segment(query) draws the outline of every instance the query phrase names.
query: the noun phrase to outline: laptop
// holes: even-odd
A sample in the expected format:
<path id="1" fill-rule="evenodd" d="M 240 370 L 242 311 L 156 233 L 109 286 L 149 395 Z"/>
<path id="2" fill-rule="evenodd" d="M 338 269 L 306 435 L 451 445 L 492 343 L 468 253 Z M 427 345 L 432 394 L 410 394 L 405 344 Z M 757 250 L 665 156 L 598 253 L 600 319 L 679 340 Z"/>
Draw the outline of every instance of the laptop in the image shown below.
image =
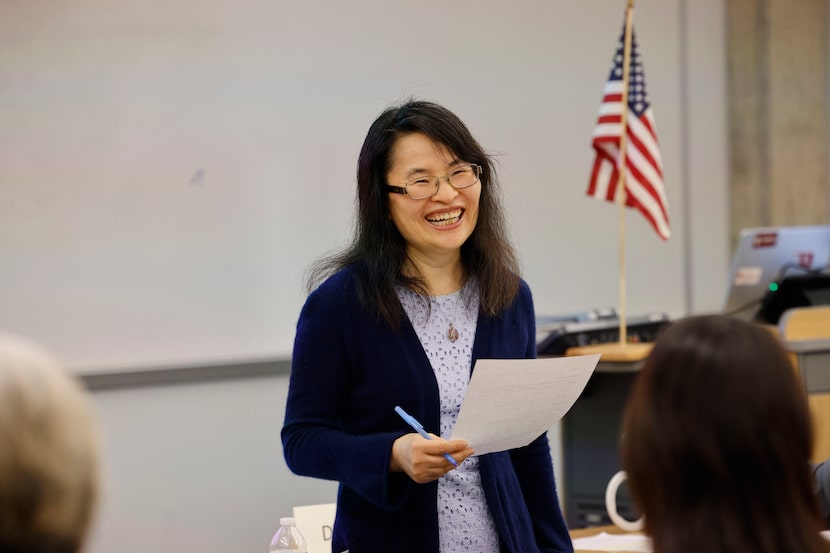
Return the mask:
<path id="1" fill-rule="evenodd" d="M 774 289 L 786 278 L 820 273 L 830 265 L 830 225 L 790 226 L 750 228 L 741 230 L 732 260 L 723 312 L 728 315 L 747 320 L 755 320 L 764 299 L 773 284 Z"/>

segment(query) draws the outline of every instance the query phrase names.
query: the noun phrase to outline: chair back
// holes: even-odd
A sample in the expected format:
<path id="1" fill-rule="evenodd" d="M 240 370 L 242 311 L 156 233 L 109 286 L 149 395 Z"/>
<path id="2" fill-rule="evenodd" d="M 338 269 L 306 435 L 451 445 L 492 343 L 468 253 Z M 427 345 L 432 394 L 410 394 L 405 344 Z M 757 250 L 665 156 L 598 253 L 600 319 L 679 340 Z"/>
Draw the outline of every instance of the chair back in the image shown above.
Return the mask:
<path id="1" fill-rule="evenodd" d="M 778 327 L 782 337 L 787 341 L 825 339 L 830 338 L 830 306 L 814 306 L 789 309 L 783 314 L 779 322 Z"/>
<path id="2" fill-rule="evenodd" d="M 814 446 L 812 458 L 813 462 L 820 462 L 830 458 L 830 384 L 828 386 L 830 369 L 827 365 L 829 350 L 824 346 L 816 346 L 812 354 L 798 354 L 791 352 L 791 357 L 807 392 L 814 430 Z M 830 306 L 816 306 L 792 308 L 784 312 L 779 321 L 778 328 L 781 338 L 793 348 L 800 342 L 822 341 L 830 339 Z"/>

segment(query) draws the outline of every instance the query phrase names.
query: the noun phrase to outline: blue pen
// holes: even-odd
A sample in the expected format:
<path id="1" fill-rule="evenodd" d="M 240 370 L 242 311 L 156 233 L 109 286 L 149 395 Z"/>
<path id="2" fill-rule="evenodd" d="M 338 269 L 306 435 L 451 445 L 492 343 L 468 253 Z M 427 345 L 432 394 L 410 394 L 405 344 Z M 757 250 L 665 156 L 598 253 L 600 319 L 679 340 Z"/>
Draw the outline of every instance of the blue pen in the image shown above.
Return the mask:
<path id="1" fill-rule="evenodd" d="M 433 439 L 423 428 L 419 421 L 404 411 L 400 406 L 396 406 L 394 409 L 420 436 L 428 440 L 432 440 Z M 447 453 L 443 453 L 443 457 L 457 468 L 459 466 L 453 457 Z"/>

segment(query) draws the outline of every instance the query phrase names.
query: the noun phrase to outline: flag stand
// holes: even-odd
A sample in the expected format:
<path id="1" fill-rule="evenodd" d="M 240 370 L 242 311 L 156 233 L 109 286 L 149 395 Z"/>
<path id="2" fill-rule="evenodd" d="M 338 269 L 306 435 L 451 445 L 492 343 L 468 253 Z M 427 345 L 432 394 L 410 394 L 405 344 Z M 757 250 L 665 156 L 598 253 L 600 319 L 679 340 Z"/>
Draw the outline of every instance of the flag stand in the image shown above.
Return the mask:
<path id="1" fill-rule="evenodd" d="M 627 334 L 625 233 L 625 212 L 627 193 L 625 185 L 626 172 L 626 164 L 628 103 L 631 57 L 633 9 L 634 0 L 627 0 L 624 41 L 623 60 L 622 91 L 621 134 L 617 167 L 618 179 L 616 190 L 616 200 L 619 207 L 619 298 L 620 302 L 618 315 L 619 321 L 619 342 L 569 348 L 565 355 L 580 355 L 600 353 L 604 361 L 629 362 L 643 360 L 651 348 L 651 343 L 628 343 Z"/>

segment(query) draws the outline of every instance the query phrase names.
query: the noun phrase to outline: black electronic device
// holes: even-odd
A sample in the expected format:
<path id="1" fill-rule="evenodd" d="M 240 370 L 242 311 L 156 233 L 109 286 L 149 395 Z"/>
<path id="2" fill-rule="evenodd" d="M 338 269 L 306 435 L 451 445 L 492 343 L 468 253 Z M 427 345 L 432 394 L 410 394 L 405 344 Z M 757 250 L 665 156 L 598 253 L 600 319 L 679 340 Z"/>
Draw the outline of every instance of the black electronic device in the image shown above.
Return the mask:
<path id="1" fill-rule="evenodd" d="M 537 355 L 564 355 L 568 348 L 615 342 L 620 340 L 619 318 L 608 318 L 590 321 L 566 322 L 551 327 L 546 334 L 537 341 Z M 669 317 L 662 313 L 651 313 L 647 315 L 627 318 L 626 331 L 628 341 L 632 343 L 647 342 L 653 342 L 660 329 L 670 321 Z"/>
<path id="2" fill-rule="evenodd" d="M 787 276 L 779 281 L 773 281 L 761 301 L 761 305 L 755 316 L 757 322 L 776 325 L 784 311 L 792 308 L 822 305 L 830 305 L 830 273 L 820 272 L 812 272 L 807 274 Z"/>

